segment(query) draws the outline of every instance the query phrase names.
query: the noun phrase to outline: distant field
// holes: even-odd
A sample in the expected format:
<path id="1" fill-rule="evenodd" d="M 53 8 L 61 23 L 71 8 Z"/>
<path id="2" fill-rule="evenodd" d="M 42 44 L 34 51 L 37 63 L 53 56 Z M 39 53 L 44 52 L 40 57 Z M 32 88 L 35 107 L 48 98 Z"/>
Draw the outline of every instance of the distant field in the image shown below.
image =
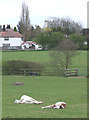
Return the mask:
<path id="1" fill-rule="evenodd" d="M 49 51 L 13 51 L 5 52 L 6 51 L 2 52 L 2 60 L 3 62 L 9 60 L 21 60 L 32 61 L 42 63 L 46 65 L 48 68 L 48 64 L 50 63 L 51 58 L 49 54 Z M 87 76 L 87 51 L 78 51 L 78 55 L 73 58 L 71 68 L 79 68 L 79 76 Z"/>
<path id="2" fill-rule="evenodd" d="M 86 118 L 87 116 L 87 79 L 85 78 L 67 78 L 63 77 L 41 76 L 33 77 L 35 76 L 3 76 L 2 85 L 3 85 L 2 92 L 2 114 L 3 118 L 7 118 L 8 116 L 11 118 Z M 18 100 L 24 94 L 28 95 L 38 100 L 42 100 L 44 103 L 40 105 L 36 105 L 18 104 L 14 104 L 14 100 L 17 98 Z M 65 101 L 67 104 L 67 108 L 65 109 L 41 109 L 42 106 L 53 104 L 58 101 Z M 21 86 L 14 86 L 11 84 L 15 82 L 22 82 L 25 84 Z"/>
<path id="3" fill-rule="evenodd" d="M 2 61 L 10 60 L 14 60 L 12 59 L 17 60 L 22 60 L 31 61 L 38 62 L 42 63 L 47 62 L 50 60 L 50 55 L 49 57 L 48 51 L 11 51 L 7 52 L 2 52 Z"/>
<path id="4" fill-rule="evenodd" d="M 73 58 L 72 65 L 73 68 L 87 68 L 87 51 L 78 51 L 78 55 Z"/>
<path id="5" fill-rule="evenodd" d="M 13 60 L 22 60 L 33 61 L 43 63 L 48 63 L 49 62 L 51 58 L 49 54 L 49 51 L 11 51 L 7 52 L 2 52 L 2 61 Z M 77 56 L 73 58 L 72 64 L 72 68 L 86 68 L 87 66 L 87 51 L 78 51 L 78 55 Z"/>

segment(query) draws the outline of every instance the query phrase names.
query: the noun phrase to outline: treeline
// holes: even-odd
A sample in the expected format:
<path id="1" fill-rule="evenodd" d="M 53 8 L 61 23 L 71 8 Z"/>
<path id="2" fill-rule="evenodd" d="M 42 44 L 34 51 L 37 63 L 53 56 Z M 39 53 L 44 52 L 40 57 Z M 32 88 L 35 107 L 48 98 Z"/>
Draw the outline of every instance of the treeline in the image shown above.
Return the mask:
<path id="1" fill-rule="evenodd" d="M 44 22 L 44 28 L 42 28 L 38 25 L 33 26 L 32 24 L 31 26 L 29 15 L 29 11 L 28 7 L 24 2 L 22 5 L 22 11 L 20 21 L 18 23 L 17 28 L 18 26 L 18 30 L 24 37 L 24 41 L 28 41 L 29 40 L 34 41 L 42 45 L 43 49 L 50 49 L 56 47 L 58 43 L 59 43 L 67 38 L 71 40 L 75 43 L 77 44 L 79 50 L 86 50 L 87 48 L 87 43 L 86 45 L 87 37 L 82 34 L 82 25 L 77 22 L 74 21 L 68 18 L 61 18 L 61 19 L 56 17 L 52 17 Z"/>

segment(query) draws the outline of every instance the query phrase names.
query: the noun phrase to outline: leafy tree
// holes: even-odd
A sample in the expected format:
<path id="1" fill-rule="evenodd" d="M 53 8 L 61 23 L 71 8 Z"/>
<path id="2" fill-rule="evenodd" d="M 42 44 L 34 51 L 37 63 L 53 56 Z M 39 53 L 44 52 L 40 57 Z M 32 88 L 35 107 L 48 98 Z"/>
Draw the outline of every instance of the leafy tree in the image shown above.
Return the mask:
<path id="1" fill-rule="evenodd" d="M 48 26 L 44 28 L 43 27 L 43 31 L 50 33 L 52 31 Z"/>
<path id="2" fill-rule="evenodd" d="M 78 45 L 78 49 L 82 50 L 87 49 L 87 45 L 85 44 L 83 44 L 87 41 L 87 37 L 82 35 L 72 34 L 70 35 L 70 39 Z"/>
<path id="3" fill-rule="evenodd" d="M 17 32 L 17 29 L 18 28 L 14 27 L 14 31 Z"/>
<path id="4" fill-rule="evenodd" d="M 34 36 L 35 37 L 36 37 L 42 32 L 42 28 L 38 25 L 35 25 L 35 28 L 33 32 Z"/>
<path id="5" fill-rule="evenodd" d="M 47 45 L 49 41 L 49 34 L 44 32 L 42 32 L 37 36 L 36 41 L 36 42 L 41 44 L 44 50 L 45 49 L 47 48 Z"/>
<path id="6" fill-rule="evenodd" d="M 63 34 L 59 32 L 52 32 L 50 35 L 49 42 L 48 43 L 48 47 L 49 49 L 52 48 L 56 47 L 58 44 L 64 40 L 64 34 Z"/>
<path id="7" fill-rule="evenodd" d="M 64 35 L 62 33 L 56 32 L 49 32 L 45 31 L 47 32 L 41 32 L 37 37 L 35 40 L 36 42 L 41 44 L 44 50 L 45 49 L 49 49 L 55 47 L 58 43 L 64 39 Z"/>

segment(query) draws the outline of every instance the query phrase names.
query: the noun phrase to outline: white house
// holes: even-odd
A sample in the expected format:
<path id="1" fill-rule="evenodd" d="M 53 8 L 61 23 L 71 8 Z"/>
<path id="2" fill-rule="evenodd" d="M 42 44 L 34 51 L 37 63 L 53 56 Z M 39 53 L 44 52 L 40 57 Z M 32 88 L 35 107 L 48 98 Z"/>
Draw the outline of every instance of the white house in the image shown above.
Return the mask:
<path id="1" fill-rule="evenodd" d="M 17 49 L 21 49 L 21 45 L 23 41 L 23 36 L 18 32 L 16 32 L 11 29 L 7 29 L 4 31 L 0 32 L 0 49 L 1 47 L 3 51 L 5 49 L 6 50 L 10 49 L 8 50 L 12 49 L 15 50 L 15 49 L 19 50 Z"/>

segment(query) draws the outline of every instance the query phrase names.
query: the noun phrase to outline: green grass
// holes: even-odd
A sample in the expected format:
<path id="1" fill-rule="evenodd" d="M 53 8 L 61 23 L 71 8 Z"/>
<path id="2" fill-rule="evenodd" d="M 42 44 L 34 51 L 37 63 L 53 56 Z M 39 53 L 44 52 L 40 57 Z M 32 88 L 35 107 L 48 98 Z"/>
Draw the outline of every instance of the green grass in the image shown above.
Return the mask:
<path id="1" fill-rule="evenodd" d="M 4 52 L 6 51 L 2 52 L 2 61 L 13 60 L 22 60 L 31 61 L 38 62 L 42 63 L 47 62 L 51 59 L 50 58 L 48 51 L 11 51 L 7 52 L 9 51 Z"/>
<path id="2" fill-rule="evenodd" d="M 7 52 L 3 51 L 2 54 L 2 60 L 3 62 L 9 60 L 23 60 L 36 62 L 43 63 L 46 67 L 50 67 L 49 65 L 51 58 L 49 54 L 49 51 L 5 51 Z M 79 76 L 87 76 L 87 51 L 78 51 L 78 55 L 73 58 L 72 63 L 70 68 L 72 69 L 75 68 L 79 68 L 79 73 L 78 71 Z"/>
<path id="3" fill-rule="evenodd" d="M 32 76 L 3 76 L 2 85 L 3 85 L 2 92 L 2 114 L 3 118 L 7 118 L 8 116 L 12 118 L 86 118 L 87 116 L 87 79 L 85 78 L 67 78 L 59 77 L 45 76 L 47 77 L 39 76 L 36 77 Z M 38 105 L 16 104 L 14 104 L 14 100 L 17 98 L 18 99 L 25 94 L 31 96 L 36 99 L 38 100 L 42 100 L 44 104 Z M 65 101 L 67 104 L 67 108 L 65 109 L 41 109 L 42 106 L 44 106 L 56 103 L 58 101 Z M 11 84 L 15 82 L 22 82 L 25 84 L 23 85 L 18 86 L 14 86 Z"/>
<path id="4" fill-rule="evenodd" d="M 4 75 L 2 81 L 2 116 L 3 118 L 7 118 L 8 116 L 12 118 L 86 118 L 87 116 L 87 79 L 85 78 L 67 78 L 63 77 L 47 76 L 36 76 L 38 77 L 30 76 L 10 76 Z M 9 60 L 24 60 L 38 62 L 45 64 L 49 63 L 50 59 L 51 59 L 49 55 L 48 51 L 11 51 L 9 52 L 2 52 L 2 60 L 3 62 Z M 71 68 L 79 68 L 79 75 L 86 75 L 87 61 L 87 51 L 78 51 L 80 54 L 73 58 Z M 17 98 L 18 100 L 24 94 L 28 95 L 38 100 L 42 100 L 44 103 L 40 105 L 34 105 L 18 104 L 14 104 L 14 100 Z M 56 103 L 58 101 L 65 101 L 67 104 L 67 108 L 62 110 L 54 109 L 41 109 L 42 106 L 44 106 Z M 21 86 L 14 86 L 11 84 L 15 82 L 22 82 L 25 84 Z"/>
<path id="5" fill-rule="evenodd" d="M 78 51 L 78 55 L 73 58 L 72 63 L 72 67 L 75 68 L 87 68 L 87 51 Z"/>
<path id="6" fill-rule="evenodd" d="M 49 62 L 51 58 L 49 54 L 49 51 L 11 51 L 7 52 L 9 51 L 5 52 L 6 51 L 2 52 L 2 61 L 13 60 L 22 60 L 31 61 L 43 63 L 48 63 Z M 72 63 L 72 68 L 86 68 L 87 66 L 87 51 L 78 51 L 79 54 L 75 57 L 73 58 Z"/>

